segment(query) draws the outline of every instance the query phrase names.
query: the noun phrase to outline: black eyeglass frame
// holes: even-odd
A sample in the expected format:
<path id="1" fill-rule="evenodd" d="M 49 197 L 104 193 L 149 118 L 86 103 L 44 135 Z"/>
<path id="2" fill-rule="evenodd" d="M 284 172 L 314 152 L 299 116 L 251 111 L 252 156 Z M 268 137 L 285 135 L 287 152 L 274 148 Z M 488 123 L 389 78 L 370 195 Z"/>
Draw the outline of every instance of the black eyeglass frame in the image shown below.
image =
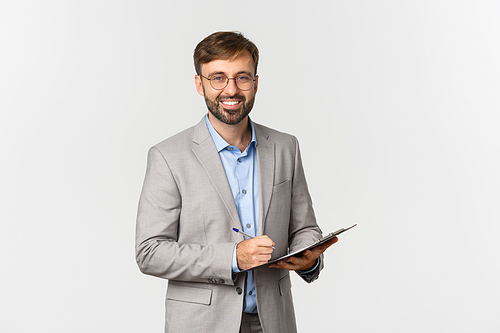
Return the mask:
<path id="1" fill-rule="evenodd" d="M 247 89 L 242 89 L 238 86 L 237 79 L 235 78 L 230 78 L 223 74 L 222 75 L 226 76 L 227 80 L 226 81 L 226 85 L 222 88 L 217 88 L 213 87 L 212 83 L 212 79 L 204 76 L 201 74 L 199 75 L 209 81 L 211 86 L 214 90 L 221 90 L 225 89 L 228 85 L 230 80 L 234 80 L 236 85 L 240 91 L 248 91 L 252 89 L 255 83 L 256 79 L 257 78 L 253 78 L 251 87 Z M 219 75 L 221 74 L 219 74 L 215 74 L 211 76 Z"/>

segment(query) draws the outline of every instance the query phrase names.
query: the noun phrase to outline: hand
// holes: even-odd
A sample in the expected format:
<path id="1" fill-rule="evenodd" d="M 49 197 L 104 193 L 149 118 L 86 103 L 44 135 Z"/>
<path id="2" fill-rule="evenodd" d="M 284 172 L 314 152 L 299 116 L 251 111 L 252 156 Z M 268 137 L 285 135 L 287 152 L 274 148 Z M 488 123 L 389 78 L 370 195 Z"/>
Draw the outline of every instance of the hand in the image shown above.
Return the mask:
<path id="1" fill-rule="evenodd" d="M 298 257 L 293 256 L 288 258 L 287 257 L 287 261 L 281 260 L 276 263 L 267 265 L 270 267 L 275 268 L 281 268 L 293 271 L 294 270 L 308 270 L 312 268 L 315 264 L 318 257 L 329 247 L 338 241 L 338 237 L 334 237 L 334 238 L 310 250 L 304 251 L 302 256 Z"/>
<path id="2" fill-rule="evenodd" d="M 259 236 L 252 239 L 248 239 L 241 242 L 237 244 L 236 253 L 237 263 L 240 270 L 244 270 L 252 268 L 266 263 L 270 260 L 273 250 L 272 246 L 276 244 L 268 237 L 264 235 L 265 236 Z"/>

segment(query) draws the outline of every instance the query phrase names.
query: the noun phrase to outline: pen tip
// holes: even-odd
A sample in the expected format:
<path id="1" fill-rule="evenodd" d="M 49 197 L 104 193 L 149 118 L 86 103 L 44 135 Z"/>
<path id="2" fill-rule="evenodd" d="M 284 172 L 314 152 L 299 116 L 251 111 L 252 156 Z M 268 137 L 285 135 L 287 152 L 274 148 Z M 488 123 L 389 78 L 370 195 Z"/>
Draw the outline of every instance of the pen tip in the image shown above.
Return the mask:
<path id="1" fill-rule="evenodd" d="M 236 228 L 232 228 L 235 232 L 239 232 L 240 231 Z"/>

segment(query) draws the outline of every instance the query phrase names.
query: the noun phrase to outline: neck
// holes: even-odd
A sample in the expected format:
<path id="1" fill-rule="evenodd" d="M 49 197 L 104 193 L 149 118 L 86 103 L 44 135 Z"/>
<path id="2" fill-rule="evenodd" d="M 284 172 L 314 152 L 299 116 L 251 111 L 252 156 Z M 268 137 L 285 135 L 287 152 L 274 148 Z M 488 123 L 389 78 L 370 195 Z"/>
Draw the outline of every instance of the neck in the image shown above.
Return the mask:
<path id="1" fill-rule="evenodd" d="M 225 141 L 231 145 L 239 148 L 242 153 L 245 150 L 251 141 L 252 135 L 251 129 L 248 116 L 243 119 L 240 123 L 233 125 L 226 124 L 221 122 L 210 113 L 209 114 L 209 120 L 212 125 L 217 132 Z"/>

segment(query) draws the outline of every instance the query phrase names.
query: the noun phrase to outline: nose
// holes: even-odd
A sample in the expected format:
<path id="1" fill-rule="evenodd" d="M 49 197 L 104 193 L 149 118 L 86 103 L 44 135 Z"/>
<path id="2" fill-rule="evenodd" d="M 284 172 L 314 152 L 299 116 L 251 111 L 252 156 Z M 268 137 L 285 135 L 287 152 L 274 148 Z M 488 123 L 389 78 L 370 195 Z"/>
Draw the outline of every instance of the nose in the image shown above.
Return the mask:
<path id="1" fill-rule="evenodd" d="M 236 79 L 234 78 L 230 78 L 229 77 L 227 86 L 224 89 L 224 90 L 228 95 L 232 96 L 239 92 L 239 89 L 236 84 Z"/>

